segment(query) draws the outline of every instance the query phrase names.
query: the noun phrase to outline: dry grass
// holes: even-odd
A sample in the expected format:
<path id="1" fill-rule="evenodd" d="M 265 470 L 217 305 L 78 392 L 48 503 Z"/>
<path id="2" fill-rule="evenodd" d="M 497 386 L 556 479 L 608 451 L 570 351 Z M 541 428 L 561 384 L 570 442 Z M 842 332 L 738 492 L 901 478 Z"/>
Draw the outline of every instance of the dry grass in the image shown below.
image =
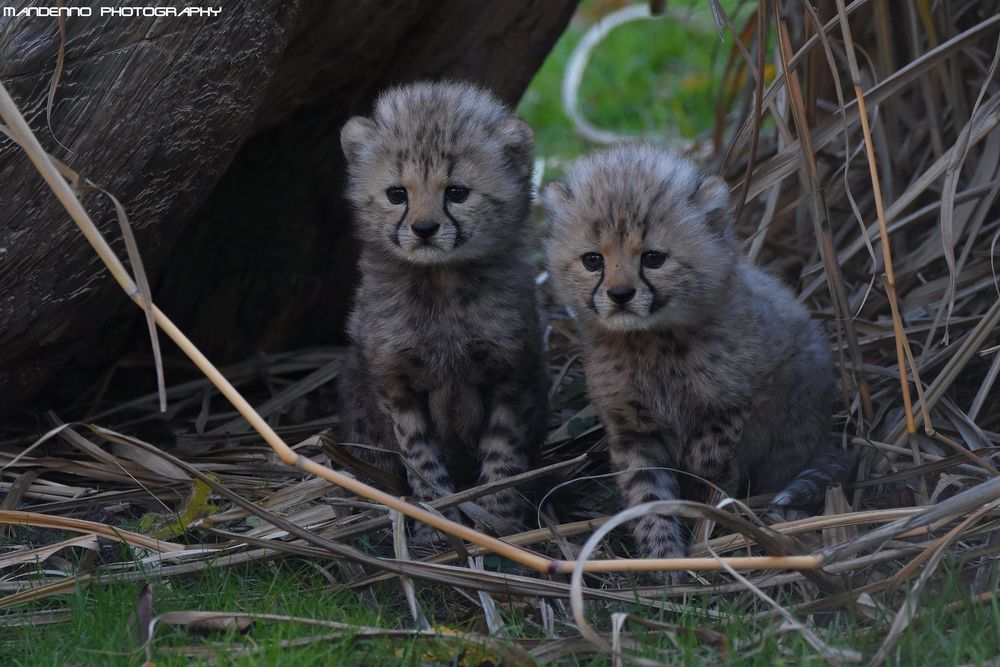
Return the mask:
<path id="1" fill-rule="evenodd" d="M 12 607 L 102 581 L 169 577 L 288 555 L 326 562 L 341 586 L 361 589 L 381 579 L 397 579 L 404 589 L 417 633 L 429 632 L 412 580 L 475 592 L 471 599 L 496 623 L 493 595 L 571 599 L 576 625 L 593 649 L 628 654 L 635 648 L 623 615 L 613 617 L 611 626 L 592 630 L 585 620 L 595 606 L 629 603 L 656 613 L 681 608 L 685 600 L 725 600 L 757 623 L 800 633 L 819 657 L 838 662 L 861 660 L 847 637 L 830 647 L 808 623 L 815 612 L 848 608 L 866 620 L 889 614 L 894 620 L 879 649 L 864 659 L 879 665 L 920 611 L 920 593 L 937 580 L 942 562 L 954 555 L 979 601 L 994 595 L 1000 536 L 1000 484 L 995 456 L 1000 449 L 1000 292 L 996 272 L 1000 166 L 1000 84 L 996 81 L 1000 20 L 995 3 L 962 0 L 892 4 L 881 0 L 823 3 L 816 14 L 803 3 L 761 0 L 736 19 L 716 8 L 721 25 L 744 39 L 733 49 L 726 96 L 740 101 L 738 117 L 719 117 L 718 126 L 736 128 L 718 148 L 721 168 L 740 194 L 740 222 L 751 256 L 798 285 L 802 298 L 828 326 L 838 351 L 843 389 L 835 424 L 844 444 L 858 452 L 857 481 L 846 490 L 832 489 L 822 516 L 783 523 L 760 522 L 767 497 L 719 508 L 687 502 L 662 503 L 646 510 L 671 512 L 697 521 L 693 560 L 665 565 L 702 569 L 693 581 L 671 588 L 645 587 L 607 569 L 634 569 L 628 562 L 599 566 L 587 578 L 531 573 L 530 568 L 569 573 L 580 552 L 612 561 L 626 554 L 614 533 L 585 538 L 607 522 L 613 501 L 603 455 L 603 434 L 584 393 L 573 323 L 551 308 L 552 430 L 541 459 L 546 469 L 508 482 L 521 485 L 544 473 L 550 491 L 538 511 L 538 529 L 505 538 L 503 552 L 529 567 L 484 568 L 478 558 L 498 543 L 467 530 L 448 553 L 426 556 L 407 545 L 396 510 L 414 515 L 412 507 L 387 494 L 331 493 L 344 476 L 315 477 L 322 464 L 343 465 L 346 452 L 325 431 L 335 425 L 337 397 L 330 386 L 342 352 L 306 349 L 259 359 L 167 388 L 168 412 L 159 414 L 157 393 L 110 405 L 98 391 L 50 421 L 48 434 L 8 431 L 0 443 L 0 524 L 19 526 L 0 558 L 0 607 Z M 527 664 L 585 650 L 579 642 L 551 641 L 520 645 L 505 659 Z M 439 500 L 434 507 L 461 506 L 469 516 L 482 516 L 474 500 L 491 489 L 482 487 Z M 39 565 L 69 550 L 84 550 L 78 571 L 54 574 Z M 238 389 L 261 405 L 252 430 L 231 406 Z M 150 303 L 115 258 L 106 258 L 137 303 Z M 108 557 L 99 544 L 109 538 L 131 545 L 131 560 Z M 79 224 L 87 215 L 67 187 L 61 197 Z M 730 554 L 750 557 L 807 556 L 806 560 L 721 561 Z M 757 79 L 771 59 L 778 75 L 771 83 Z M 159 620 L 184 624 L 217 618 L 197 615 Z M 148 307 L 163 330 L 177 342 L 163 313 Z M 218 388 L 222 375 L 233 384 L 223 397 Z M 653 625 L 639 614 L 628 622 Z M 24 129 L 11 126 L 24 146 Z"/>

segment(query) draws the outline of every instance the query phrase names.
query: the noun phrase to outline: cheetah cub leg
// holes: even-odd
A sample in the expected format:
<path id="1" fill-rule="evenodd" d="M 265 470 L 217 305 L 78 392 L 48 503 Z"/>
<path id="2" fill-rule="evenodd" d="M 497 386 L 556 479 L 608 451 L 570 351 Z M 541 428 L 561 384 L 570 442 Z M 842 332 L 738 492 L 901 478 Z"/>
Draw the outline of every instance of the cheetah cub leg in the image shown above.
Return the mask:
<path id="1" fill-rule="evenodd" d="M 519 416 L 527 413 L 522 404 L 528 393 L 525 388 L 514 382 L 507 382 L 493 388 L 493 398 L 485 429 L 479 441 L 479 454 L 481 465 L 479 484 L 491 483 L 526 471 L 528 467 L 527 447 L 530 427 Z M 507 534 L 520 531 L 524 527 L 523 517 L 525 508 L 514 488 L 508 488 L 481 498 L 480 504 L 505 524 L 500 532 Z"/>
<path id="2" fill-rule="evenodd" d="M 407 472 L 407 478 L 414 497 L 422 501 L 429 501 L 454 492 L 454 487 L 446 467 L 440 444 L 434 439 L 432 429 L 426 417 L 419 397 L 402 378 L 394 378 L 383 383 L 379 388 L 379 405 L 392 421 L 394 431 Z M 444 541 L 444 536 L 425 524 L 416 522 L 410 539 L 416 544 L 426 544 Z M 451 508 L 442 512 L 450 519 L 459 521 L 460 517 L 456 509 Z"/>
<path id="3" fill-rule="evenodd" d="M 632 507 L 643 503 L 661 500 L 675 500 L 680 498 L 679 484 L 668 455 L 668 451 L 657 433 L 651 431 L 647 432 L 618 427 L 609 429 L 612 465 L 618 473 L 617 480 L 625 507 Z M 648 514 L 633 522 L 632 532 L 640 554 L 647 558 L 668 558 L 683 557 L 686 553 L 686 537 L 682 526 L 676 517 Z"/>
<path id="4" fill-rule="evenodd" d="M 700 427 L 692 436 L 685 450 L 687 466 L 692 473 L 706 479 L 719 487 L 728 495 L 735 494 L 742 475 L 735 458 L 735 452 L 742 435 L 745 422 L 749 415 L 749 410 L 735 408 L 728 410 L 719 410 L 705 416 Z"/>

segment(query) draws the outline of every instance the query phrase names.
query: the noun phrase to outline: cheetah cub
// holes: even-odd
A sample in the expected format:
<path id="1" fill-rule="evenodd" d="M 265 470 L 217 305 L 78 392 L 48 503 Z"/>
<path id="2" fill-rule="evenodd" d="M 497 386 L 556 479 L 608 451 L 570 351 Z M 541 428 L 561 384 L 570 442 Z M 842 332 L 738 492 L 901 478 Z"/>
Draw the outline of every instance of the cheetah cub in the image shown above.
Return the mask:
<path id="1" fill-rule="evenodd" d="M 348 168 L 347 195 L 354 208 L 356 233 L 361 242 L 360 279 L 348 328 L 353 344 L 340 384 L 344 406 L 341 440 L 363 445 L 369 462 L 406 478 L 416 499 L 427 501 L 469 485 L 491 482 L 526 470 L 546 428 L 546 370 L 533 276 L 533 242 L 529 224 L 533 138 L 530 128 L 487 92 L 459 83 L 420 83 L 386 91 L 378 100 L 371 117 L 354 117 L 342 128 L 341 141 Z M 480 499 L 489 526 L 510 532 L 519 528 L 523 510 L 514 490 L 505 490 Z M 438 535 L 420 527 L 413 539 L 426 542 Z"/>
<path id="2" fill-rule="evenodd" d="M 564 182 L 550 184 L 543 196 L 553 227 L 548 252 L 549 269 L 561 298 L 578 313 L 588 390 L 608 433 L 612 463 L 626 505 L 689 496 L 680 486 L 698 475 L 736 496 L 749 480 L 755 492 L 781 491 L 811 461 L 822 469 L 809 469 L 793 493 L 782 494 L 779 502 L 793 505 L 818 500 L 837 458 L 826 449 L 834 388 L 831 363 L 822 335 L 788 289 L 742 257 L 732 232 L 727 185 L 719 178 L 701 175 L 689 161 L 662 149 L 645 145 L 623 145 L 582 159 Z M 635 522 L 632 529 L 640 552 L 644 557 L 679 557 L 685 554 L 687 540 L 677 519 L 649 515 Z"/>

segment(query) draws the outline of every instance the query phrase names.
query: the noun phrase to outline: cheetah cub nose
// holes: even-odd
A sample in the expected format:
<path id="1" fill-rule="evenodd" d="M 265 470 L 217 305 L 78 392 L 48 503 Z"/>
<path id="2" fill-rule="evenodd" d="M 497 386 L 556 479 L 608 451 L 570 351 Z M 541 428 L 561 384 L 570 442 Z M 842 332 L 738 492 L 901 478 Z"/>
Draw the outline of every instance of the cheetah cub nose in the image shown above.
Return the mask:
<path id="1" fill-rule="evenodd" d="M 413 224 L 411 227 L 415 234 L 424 239 L 428 239 L 435 234 L 440 227 L 439 223 L 431 221 L 422 221 Z"/>
<path id="2" fill-rule="evenodd" d="M 636 289 L 630 286 L 628 287 L 617 287 L 609 288 L 607 292 L 608 296 L 616 303 L 622 305 L 630 301 L 636 293 Z"/>

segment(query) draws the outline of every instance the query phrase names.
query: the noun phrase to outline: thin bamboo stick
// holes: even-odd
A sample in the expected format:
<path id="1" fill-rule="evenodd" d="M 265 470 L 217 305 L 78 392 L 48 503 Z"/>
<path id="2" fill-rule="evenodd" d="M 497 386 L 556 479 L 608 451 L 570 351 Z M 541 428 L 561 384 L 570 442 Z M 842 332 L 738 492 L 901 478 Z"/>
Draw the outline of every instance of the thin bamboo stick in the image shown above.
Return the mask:
<path id="1" fill-rule="evenodd" d="M 590 573 L 665 571 L 682 571 L 686 570 L 709 571 L 724 571 L 728 566 L 738 571 L 779 569 L 784 570 L 809 570 L 818 569 L 822 563 L 822 559 L 812 555 L 803 556 L 762 556 L 715 558 L 711 557 L 702 557 L 651 559 L 598 560 L 585 562 L 584 571 Z M 555 567 L 551 572 L 559 574 L 572 574 L 576 561 L 554 561 Z"/>

